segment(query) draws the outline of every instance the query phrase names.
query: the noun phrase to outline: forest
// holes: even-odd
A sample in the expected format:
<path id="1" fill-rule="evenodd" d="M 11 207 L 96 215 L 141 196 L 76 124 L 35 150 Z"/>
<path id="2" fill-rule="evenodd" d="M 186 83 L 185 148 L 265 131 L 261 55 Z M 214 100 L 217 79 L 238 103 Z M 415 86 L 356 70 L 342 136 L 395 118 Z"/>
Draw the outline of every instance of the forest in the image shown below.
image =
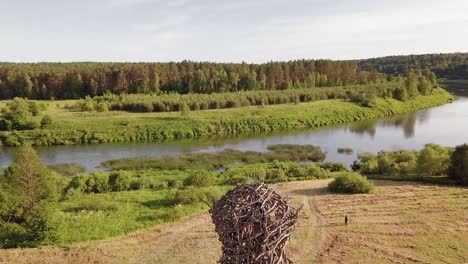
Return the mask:
<path id="1" fill-rule="evenodd" d="M 90 96 L 102 95 L 107 92 L 117 94 L 148 93 L 177 93 L 181 94 L 194 93 L 215 93 L 258 90 L 281 90 L 297 88 L 306 88 L 363 84 L 375 84 L 386 80 L 387 76 L 376 71 L 361 71 L 355 63 L 348 61 L 314 60 L 300 60 L 287 62 L 272 62 L 264 64 L 195 62 L 190 61 L 163 63 L 93 63 L 89 62 L 77 63 L 0 63 L 0 99 L 10 99 L 16 97 L 26 97 L 30 99 L 75 99 Z"/>
<path id="2" fill-rule="evenodd" d="M 376 70 L 376 71 L 391 75 L 396 75 L 403 74 L 411 69 L 421 69 L 428 68 L 436 74 L 438 78 L 457 79 L 468 79 L 468 53 L 447 53 L 445 54 L 430 54 L 416 55 L 394 56 L 366 59 L 356 61 L 360 69 L 365 71 Z"/>

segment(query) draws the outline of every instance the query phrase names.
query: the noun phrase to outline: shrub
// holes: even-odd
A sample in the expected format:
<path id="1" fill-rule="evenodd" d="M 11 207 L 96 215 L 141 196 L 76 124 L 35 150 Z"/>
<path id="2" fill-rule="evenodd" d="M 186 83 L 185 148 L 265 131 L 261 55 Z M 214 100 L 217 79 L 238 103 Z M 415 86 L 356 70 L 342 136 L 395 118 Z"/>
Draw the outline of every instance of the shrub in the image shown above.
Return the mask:
<path id="1" fill-rule="evenodd" d="M 180 111 L 182 116 L 188 116 L 190 111 L 190 108 L 187 103 L 182 103 L 180 107 Z"/>
<path id="2" fill-rule="evenodd" d="M 177 191 L 174 198 L 174 204 L 187 204 L 204 203 L 208 205 L 212 204 L 214 200 L 218 199 L 222 196 L 222 192 L 216 189 L 210 188 L 199 188 L 189 187 L 182 190 Z"/>
<path id="3" fill-rule="evenodd" d="M 106 102 L 101 102 L 97 104 L 96 107 L 96 111 L 99 112 L 105 112 L 109 111 L 109 104 Z"/>
<path id="4" fill-rule="evenodd" d="M 450 155 L 451 149 L 437 145 L 432 144 L 428 144 L 420 152 L 417 159 L 418 172 L 426 174 L 430 176 L 441 175 L 447 175 L 448 170 L 450 163 Z"/>
<path id="5" fill-rule="evenodd" d="M 107 192 L 111 189 L 109 185 L 109 174 L 104 172 L 95 172 L 91 174 L 82 174 L 73 178 L 68 187 L 68 189 L 76 189 L 86 193 L 102 193 Z"/>
<path id="6" fill-rule="evenodd" d="M 279 168 L 270 168 L 272 169 L 268 169 L 266 173 L 266 177 L 265 181 L 270 183 L 283 182 L 288 180 L 288 179 L 283 169 Z"/>
<path id="7" fill-rule="evenodd" d="M 112 190 L 115 191 L 124 191 L 129 190 L 131 189 L 132 179 L 134 176 L 133 172 L 127 171 L 116 171 L 118 172 L 113 172 L 109 177 L 109 184 Z"/>
<path id="8" fill-rule="evenodd" d="M 309 164 L 306 166 L 307 176 L 309 177 L 317 179 L 325 179 L 330 177 L 331 175 L 329 171 L 325 169 L 321 168 L 314 164 Z"/>
<path id="9" fill-rule="evenodd" d="M 319 163 L 318 165 L 319 167 L 329 171 L 332 172 L 337 172 L 344 171 L 344 172 L 348 171 L 348 169 L 346 165 L 342 163 L 336 162 L 325 162 L 323 163 Z"/>
<path id="10" fill-rule="evenodd" d="M 464 145 L 457 146 L 451 156 L 450 160 L 449 177 L 454 180 L 455 180 L 461 184 L 466 185 L 468 185 L 468 144 L 462 144 Z"/>
<path id="11" fill-rule="evenodd" d="M 36 245 L 53 242 L 58 240 L 59 236 L 58 227 L 60 225 L 59 220 L 57 216 L 57 209 L 54 205 L 47 203 L 41 203 L 40 205 L 33 208 L 28 214 L 25 221 L 24 225 L 28 233 L 28 239 L 25 245 Z"/>
<path id="12" fill-rule="evenodd" d="M 195 170 L 197 171 L 192 171 L 189 177 L 185 180 L 184 185 L 188 186 L 205 187 L 210 186 L 216 183 L 217 179 L 215 173 L 209 171 L 203 170 Z"/>
<path id="13" fill-rule="evenodd" d="M 21 98 L 15 98 L 8 102 L 5 107 L 1 110 L 0 117 L 0 130 L 10 131 L 11 130 L 26 130 L 38 128 L 40 125 L 38 121 L 34 117 L 38 115 L 41 110 L 39 106 L 36 102 L 32 102 Z"/>
<path id="14" fill-rule="evenodd" d="M 230 167 L 227 171 L 224 172 L 222 176 L 224 184 L 228 185 L 232 185 L 249 183 L 258 181 L 263 183 L 267 177 L 267 173 L 266 166 L 262 164 L 263 165 L 257 164 L 251 164 L 253 165 L 234 166 Z"/>
<path id="15" fill-rule="evenodd" d="M 52 123 L 52 119 L 49 115 L 45 115 L 42 119 L 40 125 L 41 123 L 41 128 L 45 128 L 51 125 Z"/>
<path id="16" fill-rule="evenodd" d="M 332 192 L 339 193 L 369 193 L 374 189 L 374 185 L 361 175 L 357 173 L 342 173 L 335 178 L 335 180 L 328 185 L 328 189 Z"/>

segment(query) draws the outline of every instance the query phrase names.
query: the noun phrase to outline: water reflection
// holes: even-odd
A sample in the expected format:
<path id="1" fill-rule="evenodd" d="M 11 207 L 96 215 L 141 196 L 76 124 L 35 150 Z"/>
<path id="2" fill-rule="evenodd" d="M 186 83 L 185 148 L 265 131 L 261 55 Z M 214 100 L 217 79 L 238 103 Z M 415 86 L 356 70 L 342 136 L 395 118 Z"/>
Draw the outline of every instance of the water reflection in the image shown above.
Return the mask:
<path id="1" fill-rule="evenodd" d="M 468 98 L 461 97 L 454 103 L 426 110 L 394 117 L 363 121 L 347 124 L 314 129 L 293 130 L 271 133 L 245 135 L 229 137 L 209 137 L 200 139 L 153 143 L 122 143 L 87 145 L 37 147 L 38 152 L 45 163 L 57 163 L 76 162 L 84 165 L 90 171 L 96 169 L 104 161 L 112 159 L 145 156 L 177 155 L 189 152 L 207 152 L 218 151 L 229 148 L 244 151 L 266 151 L 268 145 L 277 144 L 310 144 L 320 146 L 327 154 L 327 160 L 343 162 L 347 164 L 351 164 L 360 152 L 377 152 L 381 150 L 416 149 L 421 148 L 428 143 L 435 143 L 450 146 L 468 142 Z M 6 167 L 11 161 L 13 148 L 0 148 L 0 167 Z M 337 148 L 348 148 L 353 149 L 353 156 L 337 152 Z"/>
<path id="2" fill-rule="evenodd" d="M 376 135 L 378 127 L 389 127 L 402 128 L 403 133 L 406 138 L 410 138 L 415 136 L 416 123 L 422 124 L 428 121 L 430 117 L 430 113 L 427 111 L 422 111 L 389 118 L 360 121 L 349 125 L 349 131 L 360 135 L 367 134 L 373 138 Z"/>

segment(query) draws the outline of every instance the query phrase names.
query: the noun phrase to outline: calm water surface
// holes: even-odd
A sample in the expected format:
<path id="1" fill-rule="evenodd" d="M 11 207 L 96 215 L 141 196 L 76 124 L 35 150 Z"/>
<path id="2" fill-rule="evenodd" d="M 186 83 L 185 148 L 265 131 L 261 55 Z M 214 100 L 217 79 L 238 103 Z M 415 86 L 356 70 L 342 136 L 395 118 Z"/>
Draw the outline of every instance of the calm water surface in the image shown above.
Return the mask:
<path id="1" fill-rule="evenodd" d="M 213 152 L 229 148 L 243 150 L 266 151 L 267 145 L 278 144 L 310 144 L 320 146 L 327 154 L 327 160 L 343 162 L 349 164 L 355 160 L 358 153 L 363 152 L 377 152 L 382 150 L 419 149 L 429 143 L 435 143 L 447 146 L 453 146 L 463 143 L 468 143 L 468 99 L 466 95 L 458 94 L 457 100 L 451 104 L 400 116 L 373 120 L 323 128 L 288 131 L 275 133 L 224 138 L 218 137 L 195 140 L 158 143 L 122 143 L 86 145 L 37 147 L 38 152 L 44 162 L 48 164 L 73 162 L 82 164 L 90 171 L 98 169 L 102 161 L 120 158 L 148 156 L 178 155 L 182 153 L 193 152 Z M 11 161 L 14 148 L 5 148 L 0 148 L 0 167 L 6 167 Z M 350 155 L 337 153 L 337 149 L 342 147 L 351 148 L 355 151 Z"/>

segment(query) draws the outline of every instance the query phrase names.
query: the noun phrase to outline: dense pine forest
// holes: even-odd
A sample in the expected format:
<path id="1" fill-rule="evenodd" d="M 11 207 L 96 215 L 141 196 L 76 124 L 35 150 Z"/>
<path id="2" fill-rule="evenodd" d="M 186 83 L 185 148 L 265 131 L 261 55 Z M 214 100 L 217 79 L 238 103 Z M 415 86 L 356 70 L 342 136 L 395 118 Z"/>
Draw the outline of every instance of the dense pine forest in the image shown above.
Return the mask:
<path id="1" fill-rule="evenodd" d="M 231 92 L 251 90 L 281 90 L 297 88 L 310 88 L 317 87 L 380 83 L 386 80 L 387 76 L 374 70 L 368 71 L 359 70 L 358 64 L 348 61 L 312 60 L 301 60 L 286 62 L 272 62 L 264 64 L 249 64 L 194 62 L 189 61 L 164 63 L 28 63 L 0 63 L 0 98 L 7 99 L 18 97 L 27 97 L 31 99 L 73 99 L 99 95 L 109 92 L 116 94 L 131 93 L 177 93 L 181 94 L 194 93 L 212 93 Z"/>
<path id="2" fill-rule="evenodd" d="M 10 99 L 16 97 L 26 97 L 32 99 L 75 99 L 90 96 L 102 95 L 106 93 L 123 94 L 143 93 L 147 94 L 176 93 L 180 94 L 199 93 L 205 94 L 257 90 L 280 90 L 340 86 L 376 84 L 392 80 L 390 76 L 406 75 L 409 70 L 417 71 L 429 69 L 440 78 L 459 79 L 468 79 L 468 53 L 455 53 L 451 54 L 434 54 L 384 57 L 354 61 L 308 60 L 301 60 L 285 62 L 271 62 L 263 64 L 195 62 L 190 61 L 161 63 L 96 63 L 92 62 L 72 63 L 0 63 L 0 99 Z"/>

